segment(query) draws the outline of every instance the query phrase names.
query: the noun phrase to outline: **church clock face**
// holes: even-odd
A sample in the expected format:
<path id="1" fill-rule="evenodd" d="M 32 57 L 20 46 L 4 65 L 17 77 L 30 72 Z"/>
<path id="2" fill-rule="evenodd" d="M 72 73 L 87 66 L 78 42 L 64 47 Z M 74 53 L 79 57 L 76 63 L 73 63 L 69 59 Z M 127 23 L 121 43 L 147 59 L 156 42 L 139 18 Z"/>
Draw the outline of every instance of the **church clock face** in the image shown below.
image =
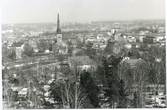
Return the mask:
<path id="1" fill-rule="evenodd" d="M 62 34 L 57 34 L 57 35 L 56 38 L 57 36 L 57 41 L 62 41 Z"/>

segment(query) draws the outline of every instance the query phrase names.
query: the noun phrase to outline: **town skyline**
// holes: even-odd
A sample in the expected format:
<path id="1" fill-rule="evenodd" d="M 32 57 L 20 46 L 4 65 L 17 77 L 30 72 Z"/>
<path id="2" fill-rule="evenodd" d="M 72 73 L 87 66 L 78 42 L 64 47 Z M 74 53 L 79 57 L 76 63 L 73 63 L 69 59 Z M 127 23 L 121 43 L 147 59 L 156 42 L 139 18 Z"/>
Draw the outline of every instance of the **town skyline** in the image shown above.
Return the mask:
<path id="1" fill-rule="evenodd" d="M 61 22 L 74 22 L 95 21 L 121 21 L 142 20 L 148 20 L 165 19 L 165 0 L 152 0 L 150 3 L 150 0 L 143 0 L 145 1 L 139 0 L 134 1 L 130 0 L 123 1 L 121 0 L 116 1 L 112 0 L 105 0 L 101 1 L 97 0 L 87 1 L 74 0 L 68 1 L 70 0 L 56 1 L 51 0 L 47 1 L 46 0 L 36 1 L 25 1 L 15 0 L 14 2 L 9 0 L 5 0 L 7 1 L 2 1 L 2 24 L 19 23 L 41 23 L 56 22 L 56 16 L 58 12 L 60 14 Z"/>
<path id="2" fill-rule="evenodd" d="M 103 109 L 126 108 L 166 108 L 167 103 L 166 98 L 166 26 L 164 0 L 83 0 L 32 0 L 3 0 L 3 4 L 2 16 L 0 16 L 0 20 L 3 24 L 0 28 L 2 28 L 0 41 L 2 42 L 1 53 L 1 79 L 2 83 L 0 84 L 1 90 L 1 95 L 0 100 L 2 109 Z"/>

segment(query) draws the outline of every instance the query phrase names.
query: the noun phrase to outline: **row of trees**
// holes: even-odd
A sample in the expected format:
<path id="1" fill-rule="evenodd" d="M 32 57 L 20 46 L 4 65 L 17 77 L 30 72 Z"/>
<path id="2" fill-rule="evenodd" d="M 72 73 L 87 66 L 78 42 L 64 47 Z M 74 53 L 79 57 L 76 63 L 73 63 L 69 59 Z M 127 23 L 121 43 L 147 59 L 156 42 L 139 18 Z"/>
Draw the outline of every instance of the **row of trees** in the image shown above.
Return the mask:
<path id="1" fill-rule="evenodd" d="M 96 75 L 98 82 L 102 83 L 105 97 L 107 98 L 107 101 L 110 105 L 110 107 L 114 107 L 114 103 L 118 103 L 117 107 L 124 107 L 122 108 L 128 107 L 128 106 L 137 108 L 140 107 L 144 107 L 145 103 L 145 99 L 144 92 L 147 92 L 146 85 L 153 84 L 154 86 L 154 93 L 155 95 L 159 93 L 159 84 L 166 85 L 165 82 L 166 81 L 165 76 L 166 71 L 165 70 L 165 47 L 152 46 L 148 51 L 143 55 L 139 57 L 139 55 L 138 51 L 134 51 L 130 56 L 134 56 L 138 58 L 143 58 L 137 61 L 139 62 L 132 66 L 125 62 L 123 64 L 121 57 L 111 56 L 108 58 L 102 57 L 104 58 L 99 58 L 97 59 L 102 59 L 102 63 L 98 61 L 98 64 L 102 64 L 97 68 L 97 77 Z M 133 96 L 133 103 L 132 103 L 129 96 L 132 92 Z M 165 89 L 164 88 L 164 93 L 166 93 Z M 122 95 L 122 98 L 118 97 Z"/>

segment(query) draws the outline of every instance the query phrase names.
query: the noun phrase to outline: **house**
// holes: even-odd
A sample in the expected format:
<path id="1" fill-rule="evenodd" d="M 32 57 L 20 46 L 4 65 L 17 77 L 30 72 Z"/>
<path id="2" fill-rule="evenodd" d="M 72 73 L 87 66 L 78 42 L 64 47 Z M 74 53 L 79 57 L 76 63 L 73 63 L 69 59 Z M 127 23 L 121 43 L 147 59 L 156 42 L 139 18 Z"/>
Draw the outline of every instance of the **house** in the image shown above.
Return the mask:
<path id="1" fill-rule="evenodd" d="M 128 50 L 130 50 L 132 48 L 132 44 L 128 43 L 124 45 L 124 48 Z"/>
<path id="2" fill-rule="evenodd" d="M 22 47 L 17 47 L 16 50 L 16 59 L 22 59 L 22 55 L 23 49 Z"/>
<path id="3" fill-rule="evenodd" d="M 75 68 L 76 65 L 77 67 L 77 68 L 82 70 L 86 70 L 90 69 L 93 65 L 93 61 L 87 56 L 77 56 L 75 57 L 68 57 L 68 63 L 70 67 L 71 68 Z"/>
<path id="4" fill-rule="evenodd" d="M 147 37 L 146 36 L 140 35 L 139 38 L 139 42 L 143 42 L 143 38 Z"/>
<path id="5" fill-rule="evenodd" d="M 152 44 L 156 42 L 157 42 L 157 41 L 156 37 L 152 36 L 145 36 L 147 37 L 143 38 L 143 42 L 147 44 Z"/>
<path id="6" fill-rule="evenodd" d="M 46 51 L 45 49 L 45 53 L 49 53 L 50 52 L 48 48 Z"/>
<path id="7" fill-rule="evenodd" d="M 21 97 L 27 98 L 26 97 L 28 93 L 28 88 L 23 88 L 22 90 L 18 92 L 18 96 Z"/>
<path id="8" fill-rule="evenodd" d="M 161 40 L 159 40 L 160 45 L 163 46 L 167 43 L 166 42 L 165 38 Z"/>
<path id="9" fill-rule="evenodd" d="M 135 49 L 140 48 L 140 44 L 138 43 L 131 43 L 132 48 Z"/>
<path id="10" fill-rule="evenodd" d="M 105 44 L 99 46 L 103 51 L 105 49 L 107 45 Z"/>
<path id="11" fill-rule="evenodd" d="M 165 26 L 158 26 L 157 31 L 158 29 L 158 33 L 165 33 Z"/>
<path id="12" fill-rule="evenodd" d="M 92 48 L 97 49 L 98 49 L 101 47 L 99 46 L 104 44 L 102 42 L 93 42 Z"/>
<path id="13" fill-rule="evenodd" d="M 29 45 L 33 48 L 34 52 L 39 52 L 38 45 L 37 41 L 33 40 L 30 40 L 29 43 Z"/>
<path id="14" fill-rule="evenodd" d="M 114 44 L 117 42 L 112 38 L 111 37 L 108 41 L 106 48 L 108 51 L 113 52 Z"/>
<path id="15" fill-rule="evenodd" d="M 136 38 L 132 36 L 129 36 L 127 41 L 132 42 L 136 42 Z"/>
<path id="16" fill-rule="evenodd" d="M 16 59 L 22 59 L 23 48 L 24 46 L 24 42 L 14 42 L 9 48 L 13 50 L 15 50 L 16 54 Z"/>
<path id="17" fill-rule="evenodd" d="M 58 43 L 54 43 L 52 46 L 52 50 L 55 55 L 56 53 L 59 54 L 67 54 L 68 52 L 68 45 L 63 42 L 56 42 Z"/>

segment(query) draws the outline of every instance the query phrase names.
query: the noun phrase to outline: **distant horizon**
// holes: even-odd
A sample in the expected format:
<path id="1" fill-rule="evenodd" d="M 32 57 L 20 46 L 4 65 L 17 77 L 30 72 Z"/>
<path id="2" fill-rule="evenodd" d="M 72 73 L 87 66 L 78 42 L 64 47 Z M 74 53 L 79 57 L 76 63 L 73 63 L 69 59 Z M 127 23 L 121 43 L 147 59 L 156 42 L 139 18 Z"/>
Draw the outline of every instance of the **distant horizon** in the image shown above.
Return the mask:
<path id="1" fill-rule="evenodd" d="M 75 23 L 88 22 L 126 22 L 139 21 L 151 21 L 149 20 L 154 21 L 164 21 L 167 19 L 137 19 L 133 20 L 99 20 L 95 21 L 97 20 L 93 21 L 60 21 L 60 23 Z M 51 23 L 55 24 L 54 23 L 56 24 L 57 21 L 53 22 L 29 22 L 25 23 L 27 22 L 17 23 L 2 23 L 2 25 L 9 24 L 40 24 Z"/>

